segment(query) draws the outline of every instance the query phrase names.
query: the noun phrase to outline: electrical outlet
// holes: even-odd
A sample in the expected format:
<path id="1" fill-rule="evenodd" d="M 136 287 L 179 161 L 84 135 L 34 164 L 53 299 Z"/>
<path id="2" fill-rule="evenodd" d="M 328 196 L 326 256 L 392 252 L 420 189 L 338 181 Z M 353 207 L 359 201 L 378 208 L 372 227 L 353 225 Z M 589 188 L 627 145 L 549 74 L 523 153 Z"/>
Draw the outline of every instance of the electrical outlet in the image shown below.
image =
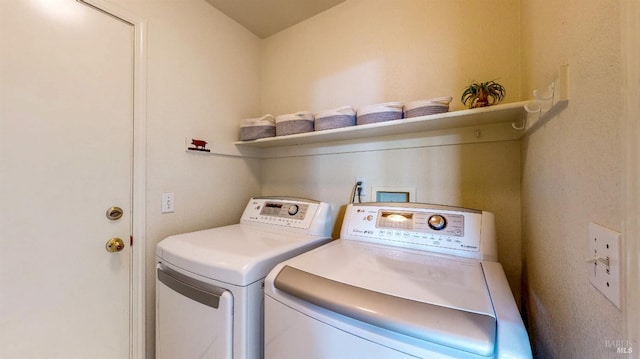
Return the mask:
<path id="1" fill-rule="evenodd" d="M 161 213 L 171 213 L 175 212 L 175 197 L 173 192 L 165 192 L 167 193 L 162 193 L 162 198 Z"/>
<path id="2" fill-rule="evenodd" d="M 619 309 L 621 309 L 620 300 L 621 295 L 620 272 L 620 254 L 619 250 L 621 235 L 620 233 L 594 223 L 589 223 L 589 251 L 590 258 L 586 261 L 590 263 L 589 270 L 589 279 L 592 284 Z"/>
<path id="3" fill-rule="evenodd" d="M 360 197 L 365 197 L 366 195 L 366 184 L 365 177 L 363 176 L 356 176 L 355 179 L 355 183 L 360 182 L 361 182 L 361 190 Z M 357 197 L 357 193 L 356 191 L 356 195 Z"/>

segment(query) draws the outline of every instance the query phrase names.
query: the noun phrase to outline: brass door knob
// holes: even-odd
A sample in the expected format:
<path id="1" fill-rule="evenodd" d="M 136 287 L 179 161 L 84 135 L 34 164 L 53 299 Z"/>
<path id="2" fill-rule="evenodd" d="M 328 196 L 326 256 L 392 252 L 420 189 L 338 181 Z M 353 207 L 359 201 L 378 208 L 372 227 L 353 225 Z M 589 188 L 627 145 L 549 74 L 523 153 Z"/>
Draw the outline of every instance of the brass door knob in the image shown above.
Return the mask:
<path id="1" fill-rule="evenodd" d="M 125 246 L 124 242 L 122 239 L 118 238 L 113 238 L 106 242 L 106 250 L 109 252 L 118 252 L 123 250 Z"/>

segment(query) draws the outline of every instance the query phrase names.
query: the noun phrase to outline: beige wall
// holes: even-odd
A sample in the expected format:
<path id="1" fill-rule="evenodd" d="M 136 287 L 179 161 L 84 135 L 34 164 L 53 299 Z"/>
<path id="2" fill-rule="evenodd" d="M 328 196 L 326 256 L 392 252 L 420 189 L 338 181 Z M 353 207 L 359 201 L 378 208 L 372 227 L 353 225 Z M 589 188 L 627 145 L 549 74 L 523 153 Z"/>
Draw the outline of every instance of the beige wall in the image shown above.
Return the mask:
<path id="1" fill-rule="evenodd" d="M 625 146 L 625 162 L 623 188 L 623 194 L 625 198 L 625 217 L 623 233 L 623 251 L 626 262 L 626 291 L 624 312 L 626 323 L 625 336 L 637 346 L 640 341 L 640 140 L 640 80 L 640 49 L 637 45 L 640 41 L 640 2 L 633 0 L 623 0 L 621 9 L 622 19 L 621 24 L 623 69 L 625 81 L 622 92 L 626 103 L 624 112 L 622 130 Z M 635 358 L 640 357 L 640 353 L 635 349 Z"/>
<path id="2" fill-rule="evenodd" d="M 155 245 L 168 235 L 237 222 L 248 199 L 260 191 L 260 162 L 256 160 L 184 152 L 185 137 L 207 139 L 210 148 L 236 140 L 238 133 L 238 119 L 259 113 L 260 51 L 260 39 L 201 0 L 159 1 L 116 0 L 121 6 L 147 21 L 148 34 L 147 192 L 146 249 L 147 357 L 154 357 L 155 289 Z M 161 192 L 174 192 L 176 212 L 169 214 L 160 214 Z"/>
<path id="3" fill-rule="evenodd" d="M 535 353 L 541 358 L 597 358 L 616 357 L 616 349 L 605 342 L 613 340 L 623 340 L 624 319 L 622 313 L 604 298 L 588 281 L 589 266 L 583 263 L 588 254 L 588 223 L 595 222 L 618 231 L 622 231 L 621 164 L 622 155 L 620 125 L 622 102 L 620 95 L 621 78 L 619 1 L 603 0 L 568 2 L 522 0 L 521 5 L 522 31 L 523 97 L 532 90 L 547 83 L 553 73 L 560 65 L 568 63 L 570 67 L 570 106 L 556 118 L 523 141 L 523 170 L 522 194 L 524 267 L 528 323 Z"/>
<path id="4" fill-rule="evenodd" d="M 262 66 L 262 110 L 276 115 L 301 110 L 316 111 L 346 105 L 354 107 L 388 101 L 408 101 L 446 95 L 454 97 L 451 109 L 460 109 L 459 95 L 470 80 L 483 81 L 497 79 L 507 87 L 509 102 L 519 100 L 519 1 L 476 1 L 349 0 L 315 17 L 264 40 Z M 495 212 L 499 239 L 499 253 L 515 296 L 519 300 L 521 259 L 520 254 L 520 141 L 506 142 L 416 148 L 262 160 L 262 190 L 264 194 L 287 194 L 309 196 L 331 203 L 336 213 L 347 202 L 356 176 L 364 176 L 368 184 L 366 191 L 370 192 L 372 186 L 408 186 L 416 188 L 418 201 L 478 208 Z M 495 23 L 501 24 L 501 30 L 483 34 L 477 30 Z"/>
<path id="5" fill-rule="evenodd" d="M 399 186 L 416 188 L 417 202 L 438 203 L 488 210 L 496 214 L 500 256 L 513 290 L 518 298 L 520 278 L 520 176 L 519 140 L 502 142 L 452 146 L 443 146 L 396 150 L 350 153 L 321 156 L 263 160 L 263 172 L 262 181 L 264 194 L 286 194 L 311 197 L 331 203 L 333 212 L 338 218 L 334 233 L 336 239 L 339 233 L 340 212 L 349 201 L 355 176 L 364 176 L 368 184 L 366 189 L 367 195 L 362 201 L 369 201 L 371 186 Z"/>
<path id="6" fill-rule="evenodd" d="M 262 80 L 262 111 L 275 115 L 304 110 L 317 111 L 349 105 L 355 108 L 365 105 L 391 101 L 405 102 L 442 96 L 453 96 L 452 109 L 461 109 L 459 98 L 464 87 L 474 80 L 480 81 L 497 80 L 507 88 L 507 102 L 518 101 L 520 92 L 519 45 L 519 2 L 513 0 L 453 1 L 425 0 L 349 0 L 315 17 L 263 40 Z M 501 24 L 498 31 L 493 24 Z"/>

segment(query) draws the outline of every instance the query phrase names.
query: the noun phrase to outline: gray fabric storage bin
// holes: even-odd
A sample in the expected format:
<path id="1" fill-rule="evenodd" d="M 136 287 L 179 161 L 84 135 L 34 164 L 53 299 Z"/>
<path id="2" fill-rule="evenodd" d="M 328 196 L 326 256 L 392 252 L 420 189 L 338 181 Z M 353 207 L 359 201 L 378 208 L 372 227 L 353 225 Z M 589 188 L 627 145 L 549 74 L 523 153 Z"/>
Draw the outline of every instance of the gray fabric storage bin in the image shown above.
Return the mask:
<path id="1" fill-rule="evenodd" d="M 240 141 L 247 141 L 254 140 L 262 138 L 274 137 L 276 134 L 275 120 L 272 115 L 268 114 L 260 118 L 245 119 L 241 121 L 240 132 Z"/>
<path id="2" fill-rule="evenodd" d="M 315 114 L 314 127 L 316 131 L 347 127 L 356 125 L 356 114 L 352 107 L 345 106 L 334 110 L 323 111 Z"/>
<path id="3" fill-rule="evenodd" d="M 361 125 L 401 119 L 403 118 L 403 107 L 401 103 L 397 102 L 390 102 L 381 104 L 365 106 L 357 110 L 357 125 Z"/>
<path id="4" fill-rule="evenodd" d="M 440 97 L 435 99 L 415 101 L 405 104 L 404 109 L 404 117 L 407 118 L 431 115 L 441 113 L 448 112 L 449 108 L 449 104 L 453 98 L 449 97 Z"/>
<path id="5" fill-rule="evenodd" d="M 313 115 L 309 112 L 298 112 L 293 114 L 281 115 L 277 116 L 275 120 L 276 124 L 276 136 L 281 136 L 302 133 L 310 132 L 314 131 L 314 119 Z"/>

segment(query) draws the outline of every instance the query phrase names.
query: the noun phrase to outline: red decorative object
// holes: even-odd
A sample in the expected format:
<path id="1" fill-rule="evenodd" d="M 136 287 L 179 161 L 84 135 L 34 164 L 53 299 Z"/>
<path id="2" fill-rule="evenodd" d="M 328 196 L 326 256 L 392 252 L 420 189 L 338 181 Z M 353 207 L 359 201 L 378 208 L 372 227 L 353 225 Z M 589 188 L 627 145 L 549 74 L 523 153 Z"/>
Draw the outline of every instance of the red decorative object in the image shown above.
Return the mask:
<path id="1" fill-rule="evenodd" d="M 206 152 L 210 152 L 210 150 L 206 148 L 207 142 L 203 140 L 196 139 L 192 139 L 191 145 L 192 143 L 193 147 L 188 147 L 189 150 L 202 151 Z"/>

